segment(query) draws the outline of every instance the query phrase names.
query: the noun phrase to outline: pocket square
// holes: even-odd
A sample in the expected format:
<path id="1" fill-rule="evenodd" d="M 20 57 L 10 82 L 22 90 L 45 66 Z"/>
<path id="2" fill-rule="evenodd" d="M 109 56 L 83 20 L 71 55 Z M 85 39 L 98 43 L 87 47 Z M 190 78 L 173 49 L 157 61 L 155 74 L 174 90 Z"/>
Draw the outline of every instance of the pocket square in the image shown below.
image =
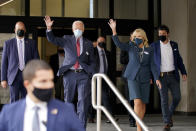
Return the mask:
<path id="1" fill-rule="evenodd" d="M 51 109 L 51 114 L 56 115 L 58 113 L 58 109 L 53 109 L 52 111 Z"/>
<path id="2" fill-rule="evenodd" d="M 148 55 L 149 53 L 145 51 L 143 52 Z"/>
<path id="3" fill-rule="evenodd" d="M 86 51 L 86 55 L 89 55 L 88 51 L 87 53 Z"/>

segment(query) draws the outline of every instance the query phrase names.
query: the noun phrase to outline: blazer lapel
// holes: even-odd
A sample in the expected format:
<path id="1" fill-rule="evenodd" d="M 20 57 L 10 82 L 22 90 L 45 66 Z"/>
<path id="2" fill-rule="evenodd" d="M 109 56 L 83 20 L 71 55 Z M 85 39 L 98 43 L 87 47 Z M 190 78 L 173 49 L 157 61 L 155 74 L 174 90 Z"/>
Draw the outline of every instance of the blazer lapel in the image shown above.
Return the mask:
<path id="1" fill-rule="evenodd" d="M 154 45 L 158 47 L 156 47 L 157 51 L 157 55 L 159 59 L 158 60 L 159 66 L 161 63 L 161 49 L 160 44 L 161 44 L 159 40 L 158 44 Z M 154 51 L 154 53 L 155 53 L 155 52 Z"/>
<path id="2" fill-rule="evenodd" d="M 16 37 L 13 44 L 13 49 L 14 55 L 18 63 L 19 63 L 18 50 L 17 41 Z"/>
<path id="3" fill-rule="evenodd" d="M 74 52 L 75 56 L 77 56 L 77 52 L 76 43 L 76 39 L 74 35 L 72 37 L 72 44 L 73 50 L 75 53 Z"/>
<path id="4" fill-rule="evenodd" d="M 173 53 L 174 51 L 174 45 L 170 40 L 170 44 L 172 48 Z"/>
<path id="5" fill-rule="evenodd" d="M 140 62 L 140 55 L 139 48 L 135 46 L 134 45 L 134 49 L 136 60 L 139 64 Z"/>
<path id="6" fill-rule="evenodd" d="M 157 54 L 161 60 L 161 53 L 160 44 L 160 40 L 159 43 L 157 45 L 157 53 L 159 54 Z"/>
<path id="7" fill-rule="evenodd" d="M 87 49 L 86 45 L 87 47 L 87 42 L 85 38 L 83 36 L 83 44 L 82 42 L 83 46 L 83 50 L 81 55 L 85 54 L 86 52 L 86 47 Z"/>
<path id="8" fill-rule="evenodd" d="M 26 65 L 27 59 L 27 55 L 29 54 L 28 49 L 28 40 L 26 39 L 24 39 L 24 60 Z"/>
<path id="9" fill-rule="evenodd" d="M 171 45 L 173 54 L 174 60 L 175 60 L 176 56 L 175 58 L 176 54 L 175 56 L 176 51 L 173 50 L 175 50 L 175 46 L 173 42 L 170 41 L 170 45 Z M 175 61 L 175 62 L 176 62 L 177 61 Z"/>
<path id="10" fill-rule="evenodd" d="M 48 118 L 47 127 L 47 131 L 54 131 L 56 116 L 58 115 L 58 108 L 54 106 L 54 102 L 53 104 L 52 99 L 48 104 Z"/>
<path id="11" fill-rule="evenodd" d="M 24 100 L 21 102 L 20 108 L 19 108 L 15 111 L 18 112 L 16 118 L 16 119 L 20 118 L 20 120 L 18 121 L 16 121 L 15 125 L 13 125 L 14 130 L 21 131 L 23 131 L 24 123 L 24 115 L 26 104 L 26 99 L 22 99 Z"/>

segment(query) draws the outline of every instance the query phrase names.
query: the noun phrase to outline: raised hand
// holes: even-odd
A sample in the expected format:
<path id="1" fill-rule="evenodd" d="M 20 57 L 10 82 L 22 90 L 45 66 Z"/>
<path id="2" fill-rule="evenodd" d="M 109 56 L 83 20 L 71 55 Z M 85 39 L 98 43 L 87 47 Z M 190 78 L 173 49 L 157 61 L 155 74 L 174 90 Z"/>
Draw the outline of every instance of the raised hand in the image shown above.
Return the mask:
<path id="1" fill-rule="evenodd" d="M 113 35 L 114 35 L 118 34 L 116 32 L 116 21 L 115 21 L 112 19 L 110 19 L 108 23 L 111 29 L 112 29 Z"/>
<path id="2" fill-rule="evenodd" d="M 48 30 L 51 30 L 51 28 L 53 24 L 54 21 L 51 21 L 50 16 L 45 16 L 44 20 Z"/>

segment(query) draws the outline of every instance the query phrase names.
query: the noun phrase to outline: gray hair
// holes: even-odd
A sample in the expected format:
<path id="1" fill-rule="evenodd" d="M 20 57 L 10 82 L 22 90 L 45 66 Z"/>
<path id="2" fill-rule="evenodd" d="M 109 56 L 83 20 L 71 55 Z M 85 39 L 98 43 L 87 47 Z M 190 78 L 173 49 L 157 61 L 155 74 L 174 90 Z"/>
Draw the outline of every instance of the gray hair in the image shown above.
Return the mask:
<path id="1" fill-rule="evenodd" d="M 74 24 L 78 23 L 82 23 L 84 29 L 84 25 L 83 21 L 79 20 L 77 20 L 73 22 L 72 27 L 73 29 Z"/>

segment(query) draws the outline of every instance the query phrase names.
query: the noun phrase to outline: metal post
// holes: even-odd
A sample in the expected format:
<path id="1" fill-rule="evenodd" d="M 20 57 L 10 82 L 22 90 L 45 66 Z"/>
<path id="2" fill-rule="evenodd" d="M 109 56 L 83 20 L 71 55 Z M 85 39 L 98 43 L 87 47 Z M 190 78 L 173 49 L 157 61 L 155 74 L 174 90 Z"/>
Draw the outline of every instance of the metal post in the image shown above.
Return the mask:
<path id="1" fill-rule="evenodd" d="M 97 131 L 101 131 L 101 111 L 103 111 L 106 115 L 108 118 L 116 128 L 118 131 L 122 131 L 122 130 L 111 115 L 107 110 L 105 107 L 101 106 L 101 88 L 102 78 L 104 79 L 111 89 L 119 99 L 126 108 L 136 120 L 141 126 L 144 131 L 150 131 L 146 125 L 143 122 L 135 113 L 132 108 L 129 104 L 129 102 L 122 96 L 118 90 L 107 76 L 104 74 L 98 73 L 100 74 L 95 74 L 92 79 L 92 104 L 95 109 L 97 109 Z M 96 87 L 95 82 L 96 84 L 96 77 L 97 79 L 97 105 L 96 102 Z"/>
<path id="2" fill-rule="evenodd" d="M 101 99 L 102 93 L 101 95 L 102 91 L 101 93 L 102 88 L 101 90 L 102 86 L 102 79 L 99 75 L 99 77 L 97 77 L 97 106 L 100 107 L 101 105 Z M 99 107 L 97 110 L 97 131 L 101 131 L 101 110 Z"/>

